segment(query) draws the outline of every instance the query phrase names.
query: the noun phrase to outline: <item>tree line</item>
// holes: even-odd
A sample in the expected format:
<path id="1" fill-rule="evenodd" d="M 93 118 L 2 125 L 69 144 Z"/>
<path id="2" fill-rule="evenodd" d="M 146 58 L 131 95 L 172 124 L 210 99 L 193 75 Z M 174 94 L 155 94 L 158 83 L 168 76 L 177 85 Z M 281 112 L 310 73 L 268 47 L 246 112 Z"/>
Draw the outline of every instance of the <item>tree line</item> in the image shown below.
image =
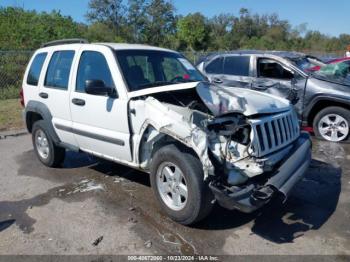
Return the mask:
<path id="1" fill-rule="evenodd" d="M 238 15 L 227 13 L 220 14 L 209 18 L 198 12 L 184 16 L 177 14 L 176 9 L 170 0 L 90 0 L 86 16 L 88 23 L 78 23 L 68 16 L 64 16 L 58 11 L 53 11 L 49 13 L 23 10 L 22 8 L 7 7 L 0 8 L 0 50 L 32 50 L 38 48 L 42 43 L 57 39 L 70 38 L 85 38 L 92 42 L 115 42 L 142 43 L 170 48 L 182 51 L 206 51 L 246 49 L 304 50 L 323 52 L 332 52 L 346 49 L 350 42 L 350 34 L 342 34 L 337 37 L 332 37 L 317 31 L 308 30 L 306 24 L 292 26 L 289 21 L 282 19 L 276 14 L 255 14 L 244 8 L 240 9 Z"/>

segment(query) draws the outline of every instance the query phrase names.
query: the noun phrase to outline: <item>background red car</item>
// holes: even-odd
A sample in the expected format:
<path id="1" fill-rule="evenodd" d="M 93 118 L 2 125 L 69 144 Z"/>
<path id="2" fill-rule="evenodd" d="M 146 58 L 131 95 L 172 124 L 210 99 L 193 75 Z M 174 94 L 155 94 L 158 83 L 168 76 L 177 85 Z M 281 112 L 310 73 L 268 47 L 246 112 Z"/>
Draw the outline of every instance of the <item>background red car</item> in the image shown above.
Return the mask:
<path id="1" fill-rule="evenodd" d="M 324 65 L 331 64 L 335 64 L 344 62 L 348 64 L 349 66 L 350 64 L 350 57 L 344 57 L 342 58 L 334 59 L 324 63 L 326 64 Z M 308 71 L 319 71 L 321 68 L 321 66 L 316 66 L 309 68 Z"/>

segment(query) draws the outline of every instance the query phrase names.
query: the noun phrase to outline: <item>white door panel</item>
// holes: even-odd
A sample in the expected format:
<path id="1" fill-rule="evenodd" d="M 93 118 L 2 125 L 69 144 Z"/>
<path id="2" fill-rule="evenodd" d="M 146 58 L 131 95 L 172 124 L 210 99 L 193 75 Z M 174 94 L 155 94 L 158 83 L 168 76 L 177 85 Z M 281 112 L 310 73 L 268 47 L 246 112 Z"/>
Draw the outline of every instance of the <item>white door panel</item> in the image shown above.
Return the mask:
<path id="1" fill-rule="evenodd" d="M 55 121 L 62 121 L 67 124 L 71 125 L 71 120 L 69 104 L 69 94 L 68 90 L 55 90 L 57 89 L 43 87 L 42 89 L 41 87 L 40 93 L 46 93 L 48 94 L 48 98 L 44 99 L 44 98 L 39 97 L 39 101 L 47 105 L 51 113 L 52 117 L 58 119 Z"/>
<path id="2" fill-rule="evenodd" d="M 40 80 L 40 87 L 38 100 L 46 105 L 50 112 L 52 116 L 52 123 L 57 134 L 60 140 L 60 141 L 77 147 L 77 143 L 75 139 L 73 134 L 62 129 L 55 128 L 55 123 L 59 123 L 61 127 L 65 127 L 65 129 L 72 127 L 71 115 L 70 108 L 70 97 L 69 92 L 70 86 L 72 82 L 72 69 L 74 65 L 79 45 L 73 45 L 68 47 L 66 46 L 62 46 L 55 48 L 51 48 L 48 54 L 48 58 L 45 63 L 44 68 L 47 69 Z M 73 58 L 69 61 L 71 61 L 71 67 L 67 66 L 67 63 L 62 62 L 60 63 L 56 61 L 56 65 L 60 65 L 65 71 L 63 75 L 62 71 L 61 74 L 56 74 L 58 79 L 64 75 L 66 80 L 68 77 L 68 82 L 65 88 L 51 86 L 47 83 L 45 83 L 46 76 L 47 76 L 50 69 L 50 63 L 54 58 L 54 54 L 58 52 L 64 52 L 66 51 L 73 52 Z M 39 94 L 44 94 L 46 98 L 44 98 Z M 56 72 L 60 72 L 59 68 Z"/>
<path id="3" fill-rule="evenodd" d="M 79 52 L 80 62 L 76 63 L 74 71 L 74 82 L 72 86 L 72 91 L 70 95 L 70 101 L 71 115 L 73 123 L 73 132 L 79 147 L 84 150 L 113 159 L 117 159 L 125 161 L 132 161 L 130 145 L 130 135 L 128 119 L 128 101 L 124 92 L 124 88 L 121 76 L 118 69 L 113 52 L 107 47 L 100 45 L 94 46 L 90 45 L 82 48 Z M 117 98 L 88 94 L 80 86 L 87 80 L 104 80 L 105 83 L 112 83 L 117 89 Z M 73 99 L 78 99 L 84 102 L 83 106 L 72 103 Z M 110 71 L 109 77 L 106 81 L 106 72 Z M 79 71 L 79 64 L 81 64 L 81 70 Z"/>
<path id="4" fill-rule="evenodd" d="M 71 105 L 72 118 L 74 122 L 73 125 L 73 131 L 80 147 L 98 153 L 108 156 L 108 157 L 131 161 L 130 145 L 129 138 L 130 138 L 128 126 L 127 111 L 126 101 L 121 100 L 74 92 L 71 99 L 76 98 L 85 100 L 85 106 Z"/>
<path id="5" fill-rule="evenodd" d="M 64 119 L 60 118 L 53 118 L 52 121 L 55 131 L 62 142 L 66 143 L 67 144 L 77 146 L 77 143 L 75 138 L 71 131 L 72 127 L 72 122 L 69 116 L 69 120 Z"/>

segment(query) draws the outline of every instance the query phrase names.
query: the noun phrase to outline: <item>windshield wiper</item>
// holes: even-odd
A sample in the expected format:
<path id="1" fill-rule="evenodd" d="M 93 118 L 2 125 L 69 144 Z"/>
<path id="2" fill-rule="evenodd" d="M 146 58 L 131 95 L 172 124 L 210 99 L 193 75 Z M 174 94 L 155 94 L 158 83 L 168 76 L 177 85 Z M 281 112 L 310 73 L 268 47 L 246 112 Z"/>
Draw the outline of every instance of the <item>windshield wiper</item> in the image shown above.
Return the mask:
<path id="1" fill-rule="evenodd" d="M 138 86 L 138 89 L 154 87 L 156 87 L 164 85 L 172 85 L 184 83 L 191 82 L 196 82 L 195 80 L 185 79 L 182 81 L 175 82 L 167 81 L 158 81 L 150 83 L 143 84 Z"/>
<path id="2" fill-rule="evenodd" d="M 177 82 L 174 83 L 184 83 L 195 82 L 199 82 L 199 80 L 187 79 L 183 79 Z"/>
<path id="3" fill-rule="evenodd" d="M 139 89 L 145 88 L 154 87 L 165 85 L 168 85 L 175 84 L 175 83 L 168 81 L 157 81 L 155 82 L 143 84 L 138 86 Z"/>

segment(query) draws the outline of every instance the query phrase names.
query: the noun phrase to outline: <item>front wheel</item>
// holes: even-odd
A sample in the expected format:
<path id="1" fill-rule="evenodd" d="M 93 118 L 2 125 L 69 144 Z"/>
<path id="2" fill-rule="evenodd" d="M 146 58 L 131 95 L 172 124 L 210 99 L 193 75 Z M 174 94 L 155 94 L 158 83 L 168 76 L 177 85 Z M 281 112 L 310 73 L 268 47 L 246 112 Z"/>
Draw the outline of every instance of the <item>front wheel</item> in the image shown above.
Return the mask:
<path id="1" fill-rule="evenodd" d="M 329 107 L 320 111 L 316 116 L 313 123 L 313 126 L 316 137 L 329 141 L 334 142 L 340 142 L 348 139 L 350 131 L 349 125 L 350 123 L 350 111 L 341 107 Z"/>
<path id="2" fill-rule="evenodd" d="M 181 150 L 174 145 L 167 145 L 156 152 L 153 158 L 151 168 L 151 184 L 157 198 L 162 208 L 167 214 L 173 220 L 182 224 L 187 225 L 197 222 L 207 216 L 211 210 L 213 197 L 207 184 L 204 180 L 202 164 L 195 156 L 185 150 Z"/>

